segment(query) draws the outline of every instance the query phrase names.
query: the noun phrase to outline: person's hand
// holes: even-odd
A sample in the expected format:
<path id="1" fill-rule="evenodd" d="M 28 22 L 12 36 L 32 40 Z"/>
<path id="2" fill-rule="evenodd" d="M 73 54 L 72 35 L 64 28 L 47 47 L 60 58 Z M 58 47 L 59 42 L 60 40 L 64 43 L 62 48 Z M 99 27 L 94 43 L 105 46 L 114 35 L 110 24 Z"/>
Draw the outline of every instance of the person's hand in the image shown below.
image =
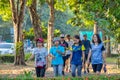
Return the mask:
<path id="1" fill-rule="evenodd" d="M 30 59 L 29 59 L 25 62 L 28 63 L 30 62 Z"/>
<path id="2" fill-rule="evenodd" d="M 47 71 L 48 68 L 48 63 L 45 68 L 46 68 Z"/>
<path id="3" fill-rule="evenodd" d="M 85 66 L 84 61 L 82 64 L 82 68 Z"/>
<path id="4" fill-rule="evenodd" d="M 60 54 L 61 54 L 61 51 L 57 50 L 55 51 Z"/>
<path id="5" fill-rule="evenodd" d="M 49 56 L 53 59 L 56 59 L 54 58 L 56 57 L 51 54 L 47 55 Z"/>
<path id="6" fill-rule="evenodd" d="M 89 62 L 91 61 L 87 60 L 87 64 L 91 63 Z"/>

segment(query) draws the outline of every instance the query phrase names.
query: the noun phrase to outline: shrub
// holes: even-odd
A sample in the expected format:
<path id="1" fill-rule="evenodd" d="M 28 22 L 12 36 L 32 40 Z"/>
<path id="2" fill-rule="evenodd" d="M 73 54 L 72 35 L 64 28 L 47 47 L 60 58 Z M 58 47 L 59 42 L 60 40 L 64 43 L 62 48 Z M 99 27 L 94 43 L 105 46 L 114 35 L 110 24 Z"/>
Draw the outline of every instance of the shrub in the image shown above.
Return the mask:
<path id="1" fill-rule="evenodd" d="M 6 54 L 4 55 L 0 55 L 0 61 L 2 62 L 6 62 L 13 63 L 14 61 L 14 55 L 10 54 Z"/>
<path id="2" fill-rule="evenodd" d="M 14 54 L 3 54 L 5 55 L 0 55 L 0 62 L 1 62 L 5 63 L 3 62 L 12 63 L 14 62 Z M 28 60 L 29 57 L 30 59 L 31 53 L 27 53 L 26 55 L 25 53 L 25 61 Z"/>

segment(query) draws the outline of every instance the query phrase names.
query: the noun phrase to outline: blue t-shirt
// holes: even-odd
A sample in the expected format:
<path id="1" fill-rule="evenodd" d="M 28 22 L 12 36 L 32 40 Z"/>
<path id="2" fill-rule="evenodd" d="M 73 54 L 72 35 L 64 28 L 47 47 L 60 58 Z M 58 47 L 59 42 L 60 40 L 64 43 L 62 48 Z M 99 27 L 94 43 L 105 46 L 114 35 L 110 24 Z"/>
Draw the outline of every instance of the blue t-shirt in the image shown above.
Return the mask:
<path id="1" fill-rule="evenodd" d="M 81 44 L 78 46 L 73 45 L 72 48 L 72 55 L 71 64 L 78 65 L 82 65 L 82 51 L 86 50 L 85 49 L 84 45 Z"/>
<path id="2" fill-rule="evenodd" d="M 52 48 L 51 46 L 50 53 L 51 54 L 56 58 L 52 59 L 52 60 L 51 64 L 54 65 L 64 64 L 63 63 L 63 58 L 61 54 L 57 53 L 57 50 L 61 51 L 63 54 L 65 52 L 65 48 L 61 46 L 55 47 L 57 46 L 53 46 Z"/>
<path id="3" fill-rule="evenodd" d="M 91 44 L 91 51 L 92 55 L 91 56 L 91 60 L 92 64 L 98 64 L 103 63 L 103 60 L 102 51 L 105 50 L 104 45 L 103 47 L 103 43 L 98 44 L 100 45 Z"/>

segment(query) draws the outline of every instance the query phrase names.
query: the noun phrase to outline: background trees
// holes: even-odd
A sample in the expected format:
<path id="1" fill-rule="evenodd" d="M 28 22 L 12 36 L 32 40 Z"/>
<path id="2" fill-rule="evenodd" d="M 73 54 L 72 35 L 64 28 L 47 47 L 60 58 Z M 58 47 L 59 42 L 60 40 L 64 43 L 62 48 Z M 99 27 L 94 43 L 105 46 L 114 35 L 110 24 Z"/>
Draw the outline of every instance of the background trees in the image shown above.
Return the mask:
<path id="1" fill-rule="evenodd" d="M 12 26 L 11 22 L 12 23 L 13 22 L 14 33 L 17 33 L 14 35 L 15 41 L 16 43 L 21 44 L 21 46 L 16 45 L 18 44 L 15 45 L 21 48 L 16 48 L 16 54 L 22 55 L 23 57 L 24 58 L 23 48 L 23 44 L 22 44 L 24 35 L 23 32 L 24 29 L 25 33 L 25 39 L 28 38 L 32 40 L 33 40 L 39 37 L 48 38 L 48 46 L 49 48 L 52 44 L 51 43 L 54 36 L 59 36 L 60 33 L 69 34 L 71 35 L 78 34 L 80 30 L 84 29 L 87 30 L 96 30 L 93 32 L 98 33 L 96 32 L 101 31 L 104 33 L 103 37 L 104 39 L 103 40 L 107 39 L 108 41 L 106 45 L 106 46 L 108 53 L 108 57 L 110 54 L 110 41 L 113 40 L 117 42 L 118 43 L 120 43 L 120 15 L 119 17 L 120 11 L 120 1 L 118 0 L 110 1 L 112 0 L 101 0 L 103 1 L 97 0 L 51 0 L 27 0 L 27 3 L 26 0 L 9 0 L 9 2 L 6 0 L 1 0 L 0 3 L 0 18 L 1 22 L 0 26 Z M 16 59 L 15 63 L 18 64 L 24 64 L 24 60 L 25 59 L 19 58 L 19 60 Z M 12 21 L 10 20 L 12 17 Z M 92 27 L 94 26 L 95 28 Z M 12 12 L 11 10 L 12 8 Z"/>

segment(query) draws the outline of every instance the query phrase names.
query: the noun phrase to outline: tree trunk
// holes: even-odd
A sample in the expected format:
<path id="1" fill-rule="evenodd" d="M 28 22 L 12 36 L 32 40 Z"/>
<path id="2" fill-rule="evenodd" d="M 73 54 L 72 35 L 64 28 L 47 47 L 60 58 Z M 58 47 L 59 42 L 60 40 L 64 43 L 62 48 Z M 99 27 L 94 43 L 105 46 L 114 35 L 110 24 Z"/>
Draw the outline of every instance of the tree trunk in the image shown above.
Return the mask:
<path id="1" fill-rule="evenodd" d="M 110 57 L 111 55 L 111 48 L 110 41 L 110 37 L 108 35 L 107 40 L 110 42 L 107 42 L 107 47 L 106 45 L 107 49 L 106 47 L 107 51 L 106 49 L 107 53 L 107 56 Z"/>
<path id="2" fill-rule="evenodd" d="M 48 38 L 47 36 L 48 42 L 48 50 L 51 48 L 53 39 L 54 37 L 54 0 L 49 0 L 47 1 L 50 11 L 50 16 L 48 24 L 48 36 L 47 34 Z"/>
<path id="3" fill-rule="evenodd" d="M 26 0 L 21 0 L 19 1 L 21 2 L 17 4 L 17 6 L 16 8 L 15 1 L 16 0 L 10 0 L 10 4 L 12 12 L 12 17 L 14 29 L 14 40 L 16 48 L 15 46 L 16 50 L 15 48 L 15 56 L 14 65 L 27 65 L 25 63 L 24 56 L 24 52 L 23 37 L 22 26 L 23 26 L 24 12 L 25 8 Z M 19 10 L 20 9 L 19 12 L 18 13 L 18 8 Z M 20 8 L 19 7 L 19 6 L 20 3 Z"/>
<path id="4" fill-rule="evenodd" d="M 106 37 L 105 32 L 106 31 L 102 30 L 102 40 L 104 43 L 105 48 L 106 46 Z"/>
<path id="5" fill-rule="evenodd" d="M 96 21 L 94 23 L 94 31 L 93 29 L 94 34 L 98 34 L 98 25 Z"/>
<path id="6" fill-rule="evenodd" d="M 40 37 L 42 37 L 42 32 L 41 23 L 39 17 L 37 13 L 36 7 L 37 5 L 37 0 L 32 0 L 32 3 L 30 7 L 29 8 L 31 20 L 33 27 L 35 35 L 35 39 L 36 39 Z"/>

